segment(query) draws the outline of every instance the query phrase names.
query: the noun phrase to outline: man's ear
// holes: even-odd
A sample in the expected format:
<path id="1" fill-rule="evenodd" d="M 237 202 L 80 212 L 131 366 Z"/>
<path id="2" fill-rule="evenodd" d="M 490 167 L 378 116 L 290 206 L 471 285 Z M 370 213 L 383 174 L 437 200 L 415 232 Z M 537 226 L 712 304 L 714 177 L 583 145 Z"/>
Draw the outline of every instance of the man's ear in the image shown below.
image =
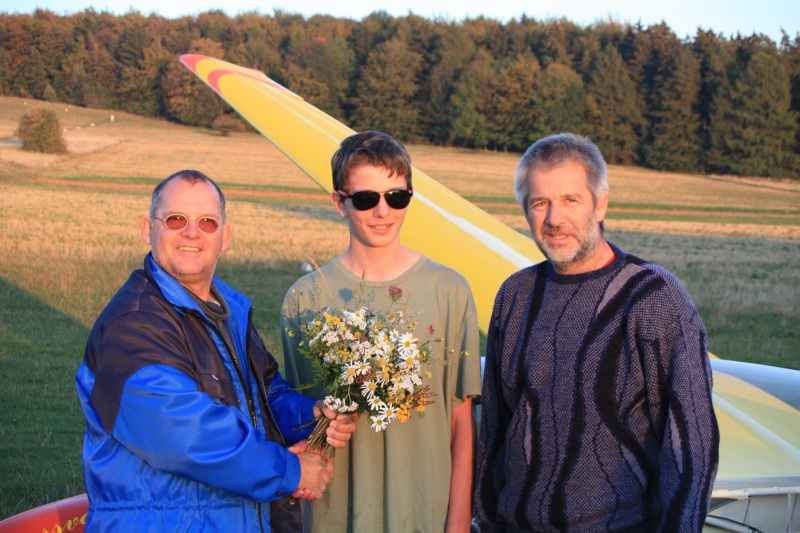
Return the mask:
<path id="1" fill-rule="evenodd" d="M 598 222 L 603 222 L 604 218 L 607 213 L 608 205 L 608 192 L 604 191 L 601 195 L 598 201 L 596 209 L 596 217 Z"/>
<path id="2" fill-rule="evenodd" d="M 221 251 L 223 252 L 227 249 L 229 245 L 231 240 L 232 230 L 230 224 L 224 224 L 222 228 L 223 234 L 223 240 L 222 247 Z"/>
<path id="3" fill-rule="evenodd" d="M 344 198 L 335 190 L 331 192 L 331 200 L 335 208 L 339 213 L 342 217 L 346 217 L 346 213 L 344 209 Z"/>
<path id="4" fill-rule="evenodd" d="M 142 218 L 140 225 L 140 233 L 143 240 L 149 245 L 151 244 L 150 234 L 151 230 L 151 220 L 149 216 L 146 216 Z"/>

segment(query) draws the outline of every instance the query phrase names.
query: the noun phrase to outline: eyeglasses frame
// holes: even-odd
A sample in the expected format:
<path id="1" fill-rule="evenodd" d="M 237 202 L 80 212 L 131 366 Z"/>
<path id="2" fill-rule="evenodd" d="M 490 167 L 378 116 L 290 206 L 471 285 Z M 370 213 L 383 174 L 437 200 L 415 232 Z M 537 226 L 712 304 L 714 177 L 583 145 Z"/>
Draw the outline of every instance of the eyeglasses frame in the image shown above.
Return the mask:
<path id="1" fill-rule="evenodd" d="M 148 218 L 160 220 L 165 228 L 170 231 L 183 231 L 189 225 L 189 221 L 194 220 L 196 228 L 201 232 L 208 235 L 212 235 L 218 231 L 223 225 L 216 217 L 209 216 L 193 217 L 189 217 L 181 213 L 170 213 L 164 217 L 150 216 Z M 169 218 L 176 215 L 186 219 L 186 223 L 181 229 L 172 229 L 167 226 L 166 221 Z M 212 232 L 208 232 L 201 229 L 198 221 L 202 219 L 209 219 L 214 221 L 217 225 L 216 229 Z"/>

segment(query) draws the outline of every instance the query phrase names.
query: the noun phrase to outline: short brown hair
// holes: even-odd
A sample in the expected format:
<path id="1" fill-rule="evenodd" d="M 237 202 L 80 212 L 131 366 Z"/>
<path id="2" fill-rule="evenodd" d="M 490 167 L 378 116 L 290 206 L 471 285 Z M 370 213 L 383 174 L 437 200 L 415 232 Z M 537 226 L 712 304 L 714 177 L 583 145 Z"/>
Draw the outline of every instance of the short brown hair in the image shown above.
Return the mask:
<path id="1" fill-rule="evenodd" d="M 389 135 L 374 131 L 366 131 L 349 136 L 343 140 L 331 160 L 333 184 L 334 190 L 344 191 L 348 183 L 349 172 L 354 168 L 364 165 L 382 168 L 391 172 L 391 176 L 403 176 L 406 180 L 408 189 L 412 189 L 412 169 L 410 155 L 404 146 Z"/>

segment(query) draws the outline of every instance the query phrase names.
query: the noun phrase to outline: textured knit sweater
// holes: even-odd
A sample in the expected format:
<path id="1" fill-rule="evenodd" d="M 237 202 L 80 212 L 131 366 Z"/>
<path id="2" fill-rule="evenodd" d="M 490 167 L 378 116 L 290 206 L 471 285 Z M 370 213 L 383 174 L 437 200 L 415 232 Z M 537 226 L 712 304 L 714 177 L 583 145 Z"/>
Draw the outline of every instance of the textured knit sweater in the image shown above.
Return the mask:
<path id="1" fill-rule="evenodd" d="M 497 296 L 487 338 L 483 401 L 475 497 L 477 519 L 483 533 L 492 531 L 583 532 L 700 532 L 706 513 L 717 465 L 719 434 L 711 400 L 712 381 L 705 329 L 689 296 L 669 271 L 645 262 L 612 245 L 616 257 L 610 265 L 589 273 L 565 276 L 556 274 L 548 261 L 523 270 L 506 279 Z"/>

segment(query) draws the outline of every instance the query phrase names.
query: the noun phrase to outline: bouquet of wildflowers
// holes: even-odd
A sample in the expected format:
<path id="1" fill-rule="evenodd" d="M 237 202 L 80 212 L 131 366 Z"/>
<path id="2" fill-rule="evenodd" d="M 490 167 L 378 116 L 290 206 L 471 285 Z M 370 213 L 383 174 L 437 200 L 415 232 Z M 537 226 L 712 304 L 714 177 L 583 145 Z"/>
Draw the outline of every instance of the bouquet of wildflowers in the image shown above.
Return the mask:
<path id="1" fill-rule="evenodd" d="M 330 307 L 325 308 L 311 320 L 300 327 L 303 339 L 300 343 L 302 353 L 309 358 L 316 373 L 316 382 L 324 387 L 327 394 L 323 401 L 329 407 L 339 413 L 369 413 L 372 427 L 377 432 L 384 431 L 393 420 L 407 421 L 412 410 L 416 410 L 419 417 L 424 416 L 425 406 L 431 402 L 431 390 L 422 382 L 423 366 L 431 360 L 430 340 L 421 343 L 414 333 L 416 324 L 406 314 L 404 309 L 391 310 L 402 297 L 402 289 L 392 285 L 389 290 L 392 303 L 386 313 L 378 314 L 365 307 L 350 311 L 344 309 L 338 312 Z M 315 420 L 317 424 L 309 440 L 309 449 L 321 451 L 326 458 L 333 454 L 333 449 L 325 441 L 329 419 L 322 415 Z M 430 378 L 430 370 L 423 373 Z"/>

